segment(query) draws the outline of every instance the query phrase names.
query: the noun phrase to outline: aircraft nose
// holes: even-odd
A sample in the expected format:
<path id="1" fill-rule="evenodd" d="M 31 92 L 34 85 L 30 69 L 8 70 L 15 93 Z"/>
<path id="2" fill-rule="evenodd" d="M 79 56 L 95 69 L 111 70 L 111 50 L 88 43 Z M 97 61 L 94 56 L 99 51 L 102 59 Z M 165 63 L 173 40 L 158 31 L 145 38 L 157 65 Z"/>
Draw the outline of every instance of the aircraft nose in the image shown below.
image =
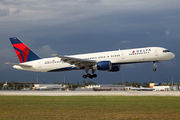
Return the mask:
<path id="1" fill-rule="evenodd" d="M 171 58 L 174 58 L 175 56 L 174 52 L 173 54 L 172 52 L 170 55 Z"/>

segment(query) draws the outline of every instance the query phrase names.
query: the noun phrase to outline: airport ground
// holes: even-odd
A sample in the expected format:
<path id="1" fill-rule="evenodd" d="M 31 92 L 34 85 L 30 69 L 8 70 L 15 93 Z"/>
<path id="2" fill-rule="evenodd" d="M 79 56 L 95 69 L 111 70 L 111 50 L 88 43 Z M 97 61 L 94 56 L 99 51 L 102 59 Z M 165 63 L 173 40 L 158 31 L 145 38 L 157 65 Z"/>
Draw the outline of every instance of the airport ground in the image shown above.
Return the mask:
<path id="1" fill-rule="evenodd" d="M 118 96 L 180 96 L 180 91 L 22 91 L 18 90 L 12 91 L 5 91 L 1 90 L 0 93 L 0 95 L 20 95 L 25 96 L 23 95 L 28 96 L 115 96 L 113 95 Z"/>
<path id="2" fill-rule="evenodd" d="M 104 119 L 133 119 L 137 120 L 142 119 L 150 119 L 157 120 L 155 119 L 168 120 L 175 120 L 180 118 L 180 96 L 137 96 L 138 92 L 127 92 L 135 94 L 132 96 L 128 96 L 114 95 L 110 96 L 105 95 L 91 96 L 93 95 L 87 96 L 54 96 L 37 96 L 31 95 L 33 96 L 11 95 L 0 95 L 0 107 L 1 105 L 0 114 L 0 118 L 2 119 L 23 119 L 21 120 L 28 119 L 38 120 L 45 119 L 62 119 L 60 120 L 77 119 L 97 120 Z M 21 93 L 33 93 L 30 91 L 21 91 Z M 47 91 L 41 91 L 38 93 L 47 93 Z M 74 93 L 72 92 L 58 92 L 61 93 Z M 93 92 L 96 93 L 107 93 L 105 92 Z M 58 93 L 57 91 L 52 94 Z M 164 91 L 160 93 L 165 93 Z M 113 92 L 108 92 L 111 93 Z"/>

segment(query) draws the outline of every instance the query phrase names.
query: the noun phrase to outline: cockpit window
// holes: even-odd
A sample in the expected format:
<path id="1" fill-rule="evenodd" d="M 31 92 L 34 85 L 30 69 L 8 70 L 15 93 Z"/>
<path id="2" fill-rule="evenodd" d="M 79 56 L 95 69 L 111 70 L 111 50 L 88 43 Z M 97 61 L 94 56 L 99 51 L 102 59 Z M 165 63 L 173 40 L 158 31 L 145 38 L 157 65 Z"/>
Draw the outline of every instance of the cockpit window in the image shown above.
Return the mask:
<path id="1" fill-rule="evenodd" d="M 171 52 L 168 50 L 164 50 L 162 51 L 166 53 L 167 52 Z"/>

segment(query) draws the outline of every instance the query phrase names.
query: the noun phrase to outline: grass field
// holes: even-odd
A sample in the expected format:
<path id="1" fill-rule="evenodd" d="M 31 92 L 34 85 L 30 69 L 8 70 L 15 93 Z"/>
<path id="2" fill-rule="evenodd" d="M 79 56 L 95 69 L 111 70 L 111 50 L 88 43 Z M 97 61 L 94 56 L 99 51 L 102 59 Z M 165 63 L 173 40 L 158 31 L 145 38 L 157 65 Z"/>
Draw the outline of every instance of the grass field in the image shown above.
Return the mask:
<path id="1" fill-rule="evenodd" d="M 38 119 L 93 119 L 137 119 L 135 120 L 142 119 L 157 119 L 159 120 L 180 119 L 180 97 L 173 97 L 169 96 L 165 97 L 161 96 L 51 96 L 53 97 L 45 96 L 0 96 L 0 119 L 23 119 L 21 120 L 27 119 L 31 120 Z"/>

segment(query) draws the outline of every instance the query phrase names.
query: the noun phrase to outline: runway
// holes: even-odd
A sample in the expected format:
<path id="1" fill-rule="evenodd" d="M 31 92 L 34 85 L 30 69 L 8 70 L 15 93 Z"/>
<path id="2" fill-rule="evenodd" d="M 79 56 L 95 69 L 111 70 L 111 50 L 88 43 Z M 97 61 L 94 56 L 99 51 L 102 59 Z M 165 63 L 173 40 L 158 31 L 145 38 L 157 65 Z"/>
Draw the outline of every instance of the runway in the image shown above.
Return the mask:
<path id="1" fill-rule="evenodd" d="M 180 96 L 180 91 L 96 91 L 98 92 L 92 91 L 0 91 L 0 95 L 6 95 L 23 96 Z"/>

